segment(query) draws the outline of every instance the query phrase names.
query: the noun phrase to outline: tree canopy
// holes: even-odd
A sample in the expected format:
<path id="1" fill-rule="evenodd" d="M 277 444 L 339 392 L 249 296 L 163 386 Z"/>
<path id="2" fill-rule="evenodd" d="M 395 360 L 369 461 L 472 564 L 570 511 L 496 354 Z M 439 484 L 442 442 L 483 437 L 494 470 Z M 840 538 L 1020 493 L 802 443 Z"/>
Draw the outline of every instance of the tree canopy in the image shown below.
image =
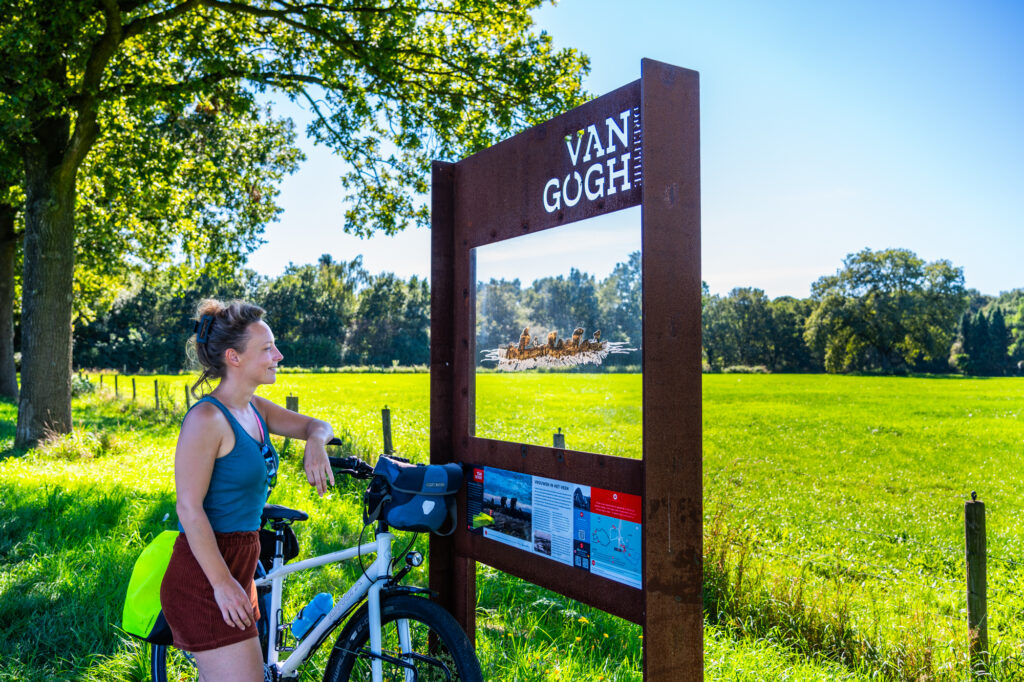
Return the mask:
<path id="1" fill-rule="evenodd" d="M 295 4 L 281 0 L 76 0 L 55 4 L 38 0 L 8 0 L 0 9 L 0 133 L 24 168 L 25 213 L 22 388 L 16 441 L 32 443 L 46 430 L 69 431 L 72 295 L 77 228 L 76 205 L 80 169 L 123 114 L 143 120 L 179 116 L 190 108 L 221 102 L 237 111 L 253 109 L 257 94 L 273 88 L 309 106 L 317 116 L 309 132 L 336 151 L 345 166 L 341 181 L 350 193 L 344 228 L 361 236 L 380 230 L 390 233 L 427 218 L 427 206 L 415 197 L 425 192 L 431 158 L 459 158 L 530 124 L 570 108 L 581 101 L 580 81 L 588 63 L 576 50 L 554 50 L 550 36 L 533 32 L 530 14 L 542 1 L 417 0 L 396 4 L 339 0 Z"/>
<path id="2" fill-rule="evenodd" d="M 812 308 L 809 302 L 791 297 L 780 297 L 774 300 L 769 299 L 762 289 L 743 287 L 734 289 L 726 296 L 707 296 L 703 309 L 703 337 L 706 359 L 711 369 L 719 370 L 736 366 L 762 366 L 769 371 L 812 371 L 817 368 L 803 339 L 804 326 Z"/>
<path id="3" fill-rule="evenodd" d="M 919 361 L 946 361 L 957 321 L 966 304 L 962 270 L 944 259 L 929 264 L 907 249 L 892 249 L 877 251 L 866 249 L 847 257 L 837 274 L 823 277 L 812 285 L 812 298 L 816 307 L 806 322 L 806 339 L 811 348 L 821 356 L 828 371 L 840 371 L 852 369 L 879 369 L 886 371 L 910 366 Z"/>
<path id="4" fill-rule="evenodd" d="M 267 110 L 243 108 L 235 111 L 215 99 L 172 115 L 135 118 L 126 115 L 109 122 L 109 134 L 101 139 L 82 167 L 76 205 L 75 317 L 92 317 L 95 306 L 104 302 L 127 281 L 127 274 L 140 267 L 150 269 L 178 261 L 186 266 L 182 276 L 229 274 L 262 242 L 260 237 L 265 225 L 281 212 L 276 203 L 281 177 L 295 170 L 303 154 L 295 146 L 293 124 L 287 119 L 274 119 Z"/>

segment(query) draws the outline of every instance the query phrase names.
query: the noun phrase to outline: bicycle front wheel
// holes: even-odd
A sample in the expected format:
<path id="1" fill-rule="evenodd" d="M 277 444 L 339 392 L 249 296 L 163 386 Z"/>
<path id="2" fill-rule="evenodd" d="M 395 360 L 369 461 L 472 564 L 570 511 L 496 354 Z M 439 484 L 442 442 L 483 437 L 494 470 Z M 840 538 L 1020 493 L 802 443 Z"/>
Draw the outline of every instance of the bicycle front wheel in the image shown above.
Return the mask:
<path id="1" fill-rule="evenodd" d="M 481 668 L 468 638 L 451 615 L 437 604 L 423 597 L 400 595 L 384 599 L 381 607 L 382 653 L 383 681 L 404 682 L 414 679 L 420 682 L 445 681 L 482 682 Z M 324 678 L 325 682 L 367 681 L 372 679 L 371 666 L 374 659 L 369 650 L 369 617 L 364 605 L 341 632 L 331 655 Z"/>

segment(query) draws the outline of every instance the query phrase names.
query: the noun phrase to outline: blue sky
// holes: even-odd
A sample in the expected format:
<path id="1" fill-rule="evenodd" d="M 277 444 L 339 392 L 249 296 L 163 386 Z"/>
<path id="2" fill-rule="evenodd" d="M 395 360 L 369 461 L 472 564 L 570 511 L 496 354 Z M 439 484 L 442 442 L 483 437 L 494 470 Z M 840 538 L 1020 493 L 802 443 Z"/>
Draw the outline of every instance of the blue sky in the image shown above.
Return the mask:
<path id="1" fill-rule="evenodd" d="M 701 72 L 702 176 L 702 275 L 716 294 L 738 286 L 757 286 L 771 295 L 807 296 L 812 281 L 839 268 L 844 255 L 861 249 L 908 248 L 927 260 L 944 258 L 963 268 L 967 285 L 990 294 L 1024 285 L 1024 274 L 1018 266 L 1024 250 L 1024 2 L 680 2 L 567 0 L 536 12 L 538 26 L 552 34 L 557 45 L 577 47 L 591 57 L 591 73 L 584 85 L 595 96 L 638 78 L 641 58 L 650 57 Z M 356 239 L 343 234 L 339 161 L 328 151 L 303 142 L 309 161 L 282 186 L 282 219 L 266 230 L 267 243 L 250 258 L 249 266 L 264 274 L 279 275 L 288 262 L 311 263 L 323 252 L 344 260 L 361 253 L 370 272 L 389 270 L 403 276 L 429 274 L 429 231 L 415 229 L 393 238 Z M 289 105 L 278 108 L 304 126 L 305 113 Z"/>

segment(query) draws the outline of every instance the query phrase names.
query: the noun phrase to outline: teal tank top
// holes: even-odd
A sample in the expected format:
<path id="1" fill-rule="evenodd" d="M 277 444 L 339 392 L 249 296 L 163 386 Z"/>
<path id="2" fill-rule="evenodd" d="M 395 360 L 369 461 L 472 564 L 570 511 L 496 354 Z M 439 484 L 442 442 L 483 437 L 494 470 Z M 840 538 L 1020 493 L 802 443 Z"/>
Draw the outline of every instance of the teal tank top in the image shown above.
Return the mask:
<path id="1" fill-rule="evenodd" d="M 240 424 L 226 407 L 214 397 L 207 395 L 195 403 L 208 402 L 216 406 L 224 414 L 232 428 L 235 438 L 235 445 L 229 453 L 215 460 L 210 483 L 202 505 L 215 532 L 224 533 L 259 530 L 263 507 L 269 495 L 268 474 L 268 460 L 272 461 L 271 473 L 276 474 L 279 463 L 279 457 L 270 440 L 268 430 L 258 410 L 253 409 L 260 423 L 263 440 L 267 449 L 266 459 L 263 453 L 264 444 L 253 438 Z"/>

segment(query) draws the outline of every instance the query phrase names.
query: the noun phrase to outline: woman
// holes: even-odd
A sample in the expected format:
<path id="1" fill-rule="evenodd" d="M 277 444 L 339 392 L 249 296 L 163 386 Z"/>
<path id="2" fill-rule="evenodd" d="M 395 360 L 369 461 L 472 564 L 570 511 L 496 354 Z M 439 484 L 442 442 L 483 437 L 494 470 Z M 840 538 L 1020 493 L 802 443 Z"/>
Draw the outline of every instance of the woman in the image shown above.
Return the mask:
<path id="1" fill-rule="evenodd" d="M 194 350 L 204 371 L 191 390 L 218 379 L 215 389 L 196 403 L 183 420 L 175 455 L 176 508 L 181 529 L 161 589 L 161 603 L 177 647 L 194 653 L 201 679 L 210 682 L 263 680 L 264 672 L 256 625 L 259 616 L 253 576 L 259 554 L 258 532 L 261 512 L 277 473 L 278 456 L 269 439 L 269 433 L 305 440 L 304 468 L 308 479 L 321 496 L 334 481 L 324 445 L 334 436 L 328 423 L 292 412 L 253 394 L 260 385 L 275 383 L 277 366 L 282 359 L 260 306 L 238 301 L 204 300 L 199 307 Z"/>

